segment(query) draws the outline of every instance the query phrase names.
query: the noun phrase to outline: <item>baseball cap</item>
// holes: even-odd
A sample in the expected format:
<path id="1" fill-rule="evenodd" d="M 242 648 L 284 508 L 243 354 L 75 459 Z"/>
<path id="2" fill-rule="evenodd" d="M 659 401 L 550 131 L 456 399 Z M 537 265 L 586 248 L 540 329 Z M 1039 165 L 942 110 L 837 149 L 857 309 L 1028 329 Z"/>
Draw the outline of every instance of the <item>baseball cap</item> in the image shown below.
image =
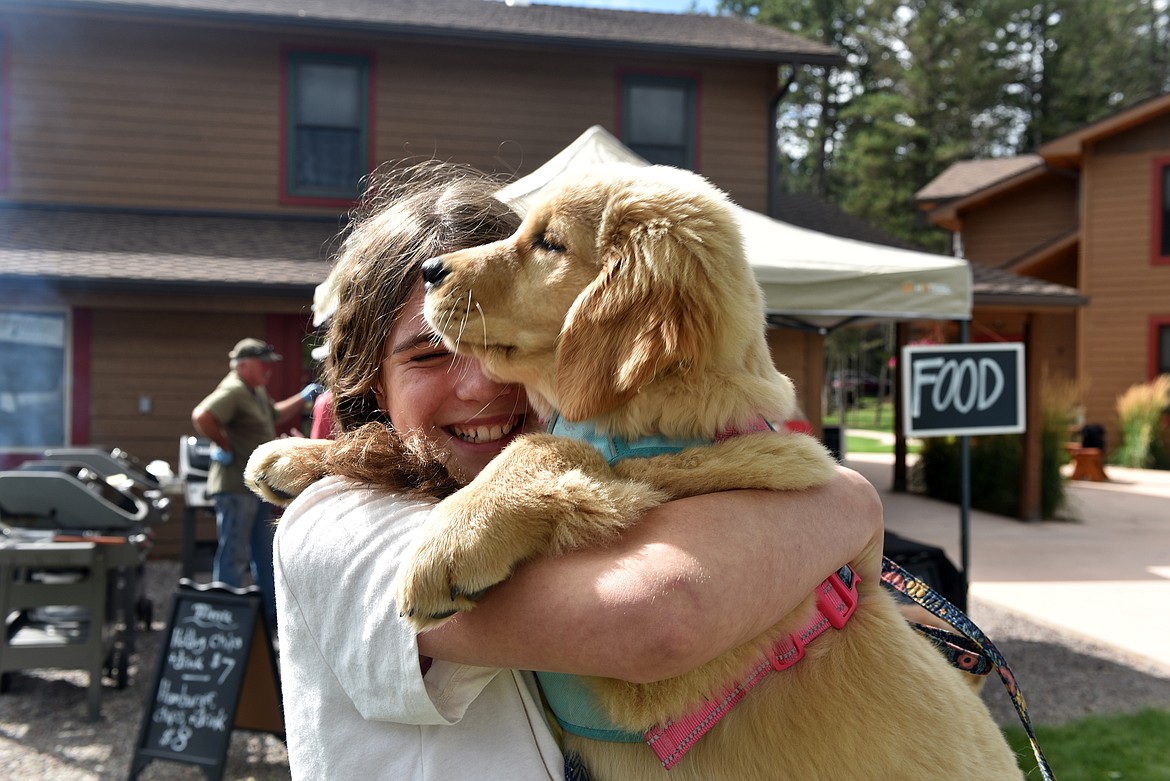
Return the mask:
<path id="1" fill-rule="evenodd" d="M 273 346 L 261 340 L 253 338 L 246 338 L 239 341 L 228 355 L 230 359 L 256 359 L 266 362 L 276 362 L 282 360 L 282 356 L 276 352 Z"/>

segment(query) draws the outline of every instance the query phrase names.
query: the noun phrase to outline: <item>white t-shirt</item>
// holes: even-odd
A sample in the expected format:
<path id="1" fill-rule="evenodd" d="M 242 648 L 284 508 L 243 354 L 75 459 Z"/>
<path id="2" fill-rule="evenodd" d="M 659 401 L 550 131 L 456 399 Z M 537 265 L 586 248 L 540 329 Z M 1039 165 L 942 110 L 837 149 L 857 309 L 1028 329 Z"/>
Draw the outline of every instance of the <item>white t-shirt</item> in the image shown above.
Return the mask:
<path id="1" fill-rule="evenodd" d="M 415 633 L 399 619 L 390 584 L 415 531 L 425 520 L 430 506 L 331 477 L 312 485 L 285 512 L 276 531 L 274 562 L 278 605 L 280 665 L 289 760 L 293 779 L 379 779 L 437 781 L 466 778 L 501 781 L 563 780 L 563 758 L 544 718 L 532 674 L 434 661 L 424 678 L 421 674 Z"/>

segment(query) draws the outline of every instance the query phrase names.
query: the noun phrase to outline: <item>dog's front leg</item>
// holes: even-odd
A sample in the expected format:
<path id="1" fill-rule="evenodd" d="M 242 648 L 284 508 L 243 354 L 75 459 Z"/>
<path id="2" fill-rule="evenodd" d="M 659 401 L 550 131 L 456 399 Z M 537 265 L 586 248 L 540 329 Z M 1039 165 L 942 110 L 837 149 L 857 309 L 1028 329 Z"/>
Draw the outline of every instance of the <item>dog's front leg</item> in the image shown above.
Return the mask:
<path id="1" fill-rule="evenodd" d="M 295 437 L 278 439 L 262 444 L 252 453 L 245 468 L 244 479 L 249 488 L 267 502 L 280 506 L 286 506 L 310 485 L 327 473 L 326 462 L 332 443 L 325 440 L 315 440 Z"/>
<path id="2" fill-rule="evenodd" d="M 395 585 L 398 605 L 404 617 L 419 631 L 435 626 L 459 611 L 474 608 L 476 598 L 492 586 L 506 579 L 520 561 L 602 541 L 611 537 L 667 497 L 643 482 L 616 478 L 605 461 L 590 445 L 541 433 L 520 438 L 501 453 L 471 483 L 437 505 L 406 558 Z"/>

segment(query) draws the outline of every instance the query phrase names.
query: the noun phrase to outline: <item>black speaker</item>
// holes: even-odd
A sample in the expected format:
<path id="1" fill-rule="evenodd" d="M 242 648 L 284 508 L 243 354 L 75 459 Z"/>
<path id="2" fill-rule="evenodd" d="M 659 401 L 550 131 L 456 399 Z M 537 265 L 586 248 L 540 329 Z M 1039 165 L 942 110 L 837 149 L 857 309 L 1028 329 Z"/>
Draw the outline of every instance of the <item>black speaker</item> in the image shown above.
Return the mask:
<path id="1" fill-rule="evenodd" d="M 922 580 L 965 613 L 967 609 L 967 585 L 964 577 L 946 556 L 943 549 L 905 538 L 888 531 L 884 534 L 884 555 L 909 572 Z M 902 595 L 898 596 L 903 599 L 909 599 Z"/>

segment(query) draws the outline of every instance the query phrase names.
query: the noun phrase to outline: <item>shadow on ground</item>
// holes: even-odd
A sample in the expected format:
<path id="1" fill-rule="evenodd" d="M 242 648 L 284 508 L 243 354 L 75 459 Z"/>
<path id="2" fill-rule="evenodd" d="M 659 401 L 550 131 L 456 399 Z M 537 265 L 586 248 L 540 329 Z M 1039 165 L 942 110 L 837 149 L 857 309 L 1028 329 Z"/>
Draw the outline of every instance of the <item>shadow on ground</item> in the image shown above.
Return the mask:
<path id="1" fill-rule="evenodd" d="M 120 691 L 108 683 L 103 693 L 102 718 L 97 723 L 86 721 L 86 675 L 78 671 L 44 670 L 13 674 L 9 692 L 0 696 L 0 767 L 6 777 L 32 781 L 67 778 L 82 781 L 121 781 L 127 778 L 165 624 L 156 620 L 152 631 L 139 635 L 138 654 L 130 667 L 131 685 Z M 1088 716 L 1134 712 L 1150 707 L 1170 711 L 1170 674 L 1137 658 L 1033 622 L 989 603 L 972 600 L 971 616 L 1002 651 L 1024 692 L 1035 725 L 1057 725 Z M 283 781 L 289 778 L 286 749 L 278 737 L 239 729 L 233 733 L 223 778 L 227 781 Z M 172 562 L 152 562 L 148 567 L 147 585 L 156 617 L 169 615 L 169 599 L 178 580 L 178 566 Z M 998 724 L 1015 727 L 1019 720 L 1002 684 L 993 672 L 984 686 L 983 697 Z M 183 781 L 206 778 L 199 767 L 155 760 L 138 777 L 144 781 Z"/>

